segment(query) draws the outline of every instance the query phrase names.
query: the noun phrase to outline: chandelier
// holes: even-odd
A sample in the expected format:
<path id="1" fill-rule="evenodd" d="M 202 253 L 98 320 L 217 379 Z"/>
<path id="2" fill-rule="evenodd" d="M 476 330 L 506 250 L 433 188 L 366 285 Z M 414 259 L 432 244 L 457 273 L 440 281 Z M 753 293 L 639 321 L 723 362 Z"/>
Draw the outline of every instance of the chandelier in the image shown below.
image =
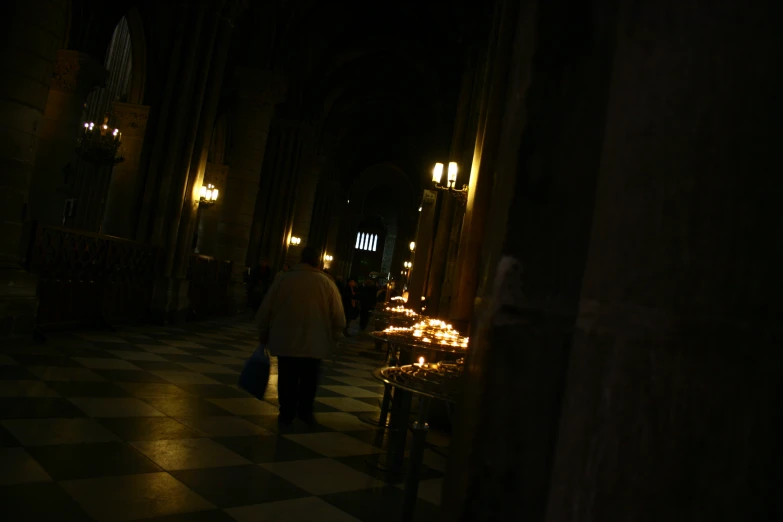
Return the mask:
<path id="1" fill-rule="evenodd" d="M 84 123 L 84 130 L 77 143 L 76 152 L 81 158 L 90 163 L 101 166 L 112 166 L 121 162 L 125 159 L 118 155 L 119 149 L 121 142 L 121 134 L 118 128 L 111 129 L 108 125 L 108 116 L 105 116 L 103 125 L 97 125 L 93 122 L 88 122 Z"/>

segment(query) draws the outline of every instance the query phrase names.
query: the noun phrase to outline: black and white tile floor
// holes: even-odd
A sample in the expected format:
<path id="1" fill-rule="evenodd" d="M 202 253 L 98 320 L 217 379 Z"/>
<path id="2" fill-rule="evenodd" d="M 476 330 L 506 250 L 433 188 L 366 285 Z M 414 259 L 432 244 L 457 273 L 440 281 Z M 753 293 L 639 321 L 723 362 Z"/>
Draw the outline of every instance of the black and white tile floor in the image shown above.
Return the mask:
<path id="1" fill-rule="evenodd" d="M 246 319 L 227 319 L 178 328 L 168 327 L 127 328 L 117 333 L 73 333 L 54 336 L 46 345 L 4 345 L 0 350 L 0 512 L 7 521 L 87 521 L 210 522 L 238 520 L 251 522 L 399 522 L 403 486 L 398 482 L 387 482 L 366 465 L 369 457 L 384 451 L 386 440 L 355 415 L 378 410 L 382 389 L 369 373 L 381 363 L 370 342 L 350 338 L 324 366 L 316 404 L 317 428 L 296 424 L 287 429 L 277 427 L 276 374 L 272 376 L 265 402 L 253 399 L 235 386 L 239 372 L 255 346 L 253 329 Z M 415 520 L 437 520 L 444 458 L 427 450 L 427 474 L 422 479 Z"/>

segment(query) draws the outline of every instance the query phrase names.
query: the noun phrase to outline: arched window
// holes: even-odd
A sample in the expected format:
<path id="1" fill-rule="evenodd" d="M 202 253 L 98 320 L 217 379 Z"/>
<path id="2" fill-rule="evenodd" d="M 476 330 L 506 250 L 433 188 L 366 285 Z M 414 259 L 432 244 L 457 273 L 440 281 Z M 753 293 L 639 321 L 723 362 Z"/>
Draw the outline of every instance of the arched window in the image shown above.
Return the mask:
<path id="1" fill-rule="evenodd" d="M 376 252 L 378 244 L 378 235 L 376 234 L 367 233 L 359 232 L 357 236 L 355 248 L 359 250 L 363 250 L 367 251 Z"/>

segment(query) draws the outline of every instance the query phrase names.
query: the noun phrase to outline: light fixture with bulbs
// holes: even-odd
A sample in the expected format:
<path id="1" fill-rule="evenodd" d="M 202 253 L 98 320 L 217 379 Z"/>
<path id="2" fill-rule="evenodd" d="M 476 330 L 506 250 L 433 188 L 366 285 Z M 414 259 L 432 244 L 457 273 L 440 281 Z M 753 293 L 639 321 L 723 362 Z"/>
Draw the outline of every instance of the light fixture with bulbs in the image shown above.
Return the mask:
<path id="1" fill-rule="evenodd" d="M 456 162 L 448 162 L 447 175 L 445 186 L 442 182 L 444 170 L 444 163 L 436 163 L 432 172 L 432 178 L 433 184 L 436 189 L 446 191 L 454 197 L 458 203 L 465 205 L 467 200 L 468 190 L 468 186 L 463 184 L 461 189 L 456 188 L 458 170 L 458 166 Z"/>
<path id="2" fill-rule="evenodd" d="M 334 261 L 333 260 L 333 256 L 329 255 L 330 254 L 325 254 L 324 256 L 324 260 L 328 262 Z"/>
<path id="3" fill-rule="evenodd" d="M 96 125 L 95 122 L 84 122 L 84 130 L 77 143 L 76 153 L 83 159 L 92 164 L 100 166 L 113 166 L 125 160 L 119 155 L 122 135 L 118 128 L 110 128 L 108 124 L 109 115 L 105 115 L 103 124 Z"/>
<path id="4" fill-rule="evenodd" d="M 290 241 L 289 239 L 289 244 L 292 245 L 296 246 L 301 244 L 301 238 L 295 236 L 291 236 Z"/>
<path id="5" fill-rule="evenodd" d="M 411 252 L 414 252 L 416 247 L 416 243 L 412 241 L 409 245 L 409 248 Z"/>
<path id="6" fill-rule="evenodd" d="M 206 184 L 201 186 L 200 194 L 199 207 L 208 207 L 213 205 L 218 200 L 219 190 L 215 188 L 213 184 Z"/>

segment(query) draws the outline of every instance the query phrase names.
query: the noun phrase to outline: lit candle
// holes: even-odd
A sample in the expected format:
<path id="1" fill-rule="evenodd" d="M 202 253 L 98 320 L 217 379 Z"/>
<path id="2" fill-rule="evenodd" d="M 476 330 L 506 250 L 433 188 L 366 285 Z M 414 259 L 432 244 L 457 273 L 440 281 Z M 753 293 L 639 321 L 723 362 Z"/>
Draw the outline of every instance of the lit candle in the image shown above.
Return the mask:
<path id="1" fill-rule="evenodd" d="M 425 358 L 423 357 L 419 357 L 418 361 L 417 366 L 421 367 L 423 366 L 425 362 Z"/>

